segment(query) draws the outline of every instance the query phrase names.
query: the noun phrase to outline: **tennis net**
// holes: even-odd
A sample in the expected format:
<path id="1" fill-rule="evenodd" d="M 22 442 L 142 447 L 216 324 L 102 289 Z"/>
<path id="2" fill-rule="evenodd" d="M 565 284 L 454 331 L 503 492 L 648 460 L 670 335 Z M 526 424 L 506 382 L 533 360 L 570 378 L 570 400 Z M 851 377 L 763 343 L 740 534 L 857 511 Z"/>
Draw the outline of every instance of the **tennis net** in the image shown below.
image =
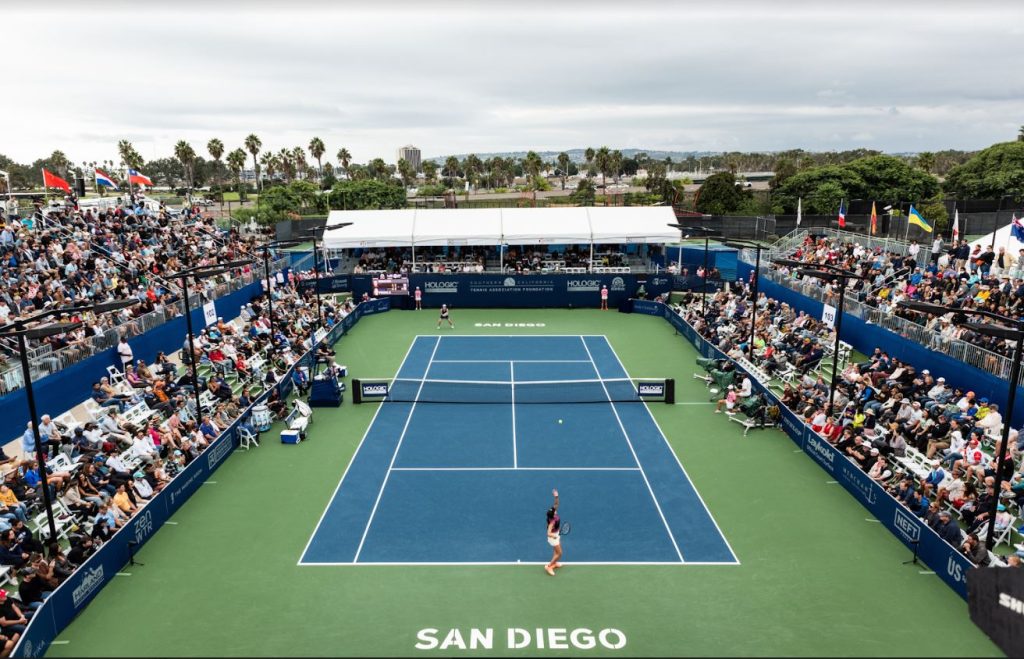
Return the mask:
<path id="1" fill-rule="evenodd" d="M 507 404 L 554 404 L 577 403 L 674 402 L 674 378 L 626 378 L 532 381 L 501 381 L 393 378 L 387 379 L 361 379 L 353 379 L 354 402 L 461 403 Z"/>

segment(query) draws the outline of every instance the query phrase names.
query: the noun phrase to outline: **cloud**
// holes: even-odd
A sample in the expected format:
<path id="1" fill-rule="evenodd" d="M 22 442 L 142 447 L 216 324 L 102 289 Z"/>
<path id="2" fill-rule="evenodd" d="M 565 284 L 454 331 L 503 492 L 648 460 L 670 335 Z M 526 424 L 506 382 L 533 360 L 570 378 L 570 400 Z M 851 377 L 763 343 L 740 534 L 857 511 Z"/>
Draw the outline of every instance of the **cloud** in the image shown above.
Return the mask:
<path id="1" fill-rule="evenodd" d="M 695 150 L 837 149 L 856 144 L 891 151 L 981 147 L 1014 137 L 1024 96 L 1015 59 L 991 44 L 1010 43 L 1024 21 L 1024 3 L 982 1 L 969 4 L 867 1 L 840 5 L 806 1 L 691 4 L 524 1 L 499 5 L 464 2 L 359 4 L 305 1 L 283 5 L 255 2 L 210 3 L 182 0 L 167 8 L 141 9 L 137 3 L 104 2 L 87 7 L 58 0 L 64 20 L 52 21 L 29 3 L 16 3 L 9 15 L 40 27 L 39 31 L 14 30 L 7 37 L 8 52 L 31 65 L 10 67 L 16 102 L 6 102 L 2 152 L 25 162 L 59 148 L 77 160 L 113 158 L 119 137 L 133 138 L 146 158 L 168 155 L 175 141 L 187 138 L 201 153 L 210 137 L 222 138 L 230 150 L 255 131 L 270 150 L 305 145 L 314 134 L 326 140 L 329 154 L 346 145 L 358 161 L 380 156 L 392 161 L 397 146 L 412 142 L 429 154 L 582 147 L 590 145 Z"/>

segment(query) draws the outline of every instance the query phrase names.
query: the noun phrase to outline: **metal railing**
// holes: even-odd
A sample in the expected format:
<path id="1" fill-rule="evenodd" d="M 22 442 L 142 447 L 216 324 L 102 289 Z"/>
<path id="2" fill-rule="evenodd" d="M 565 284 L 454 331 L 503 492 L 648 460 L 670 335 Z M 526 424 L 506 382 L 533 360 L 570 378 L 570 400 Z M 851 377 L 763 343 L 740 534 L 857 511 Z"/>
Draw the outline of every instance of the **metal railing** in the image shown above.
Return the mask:
<path id="1" fill-rule="evenodd" d="M 148 313 L 108 329 L 102 333 L 56 351 L 47 345 L 30 349 L 29 359 L 30 373 L 34 382 L 101 352 L 115 347 L 122 336 L 129 338 L 140 335 L 174 318 L 184 315 L 184 303 L 180 299 L 159 310 Z M 199 293 L 190 293 L 189 300 L 192 309 L 199 309 L 204 302 L 218 299 L 264 278 L 261 263 L 255 268 L 240 276 L 230 277 Z M 21 365 L 15 358 L 12 363 L 4 365 L 0 371 L 0 395 L 5 395 L 25 386 Z M 274 274 L 288 266 L 288 256 L 271 261 L 270 271 Z"/>
<path id="2" fill-rule="evenodd" d="M 867 305 L 849 292 L 845 299 L 844 312 L 893 332 L 907 339 L 1004 379 L 1009 379 L 1011 362 L 1010 358 L 962 340 L 952 340 L 944 338 L 937 332 L 913 321 Z M 825 293 L 826 289 L 815 280 L 799 280 L 763 265 L 759 277 L 786 287 L 816 301 L 836 306 L 837 300 L 829 298 Z M 1019 384 L 1024 381 L 1023 373 Z"/>

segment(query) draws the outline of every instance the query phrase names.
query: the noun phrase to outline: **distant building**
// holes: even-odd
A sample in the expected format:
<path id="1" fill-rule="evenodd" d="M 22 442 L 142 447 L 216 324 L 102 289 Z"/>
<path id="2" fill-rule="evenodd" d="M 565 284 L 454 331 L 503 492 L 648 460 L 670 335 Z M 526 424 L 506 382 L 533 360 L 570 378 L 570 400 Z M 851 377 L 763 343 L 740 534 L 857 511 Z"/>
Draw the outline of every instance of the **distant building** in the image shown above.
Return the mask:
<path id="1" fill-rule="evenodd" d="M 421 167 L 421 153 L 420 149 L 412 145 L 405 145 L 397 150 L 397 160 L 405 159 L 407 161 L 412 165 L 414 171 L 419 171 Z"/>

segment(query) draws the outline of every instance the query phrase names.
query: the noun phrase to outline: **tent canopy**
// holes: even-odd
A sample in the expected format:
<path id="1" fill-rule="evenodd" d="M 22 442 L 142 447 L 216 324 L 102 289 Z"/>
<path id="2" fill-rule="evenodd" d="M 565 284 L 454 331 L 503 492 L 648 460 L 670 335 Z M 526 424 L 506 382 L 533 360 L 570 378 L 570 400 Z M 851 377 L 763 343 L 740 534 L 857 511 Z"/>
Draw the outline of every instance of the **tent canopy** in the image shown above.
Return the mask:
<path id="1" fill-rule="evenodd" d="M 442 246 L 449 245 L 492 246 L 504 243 L 518 245 L 606 243 L 663 243 L 679 241 L 679 231 L 666 225 L 677 222 L 671 207 L 558 207 L 548 208 L 464 209 L 426 209 L 331 211 L 327 224 L 353 222 L 350 226 L 325 232 L 324 245 L 329 249 L 417 246 Z"/>

